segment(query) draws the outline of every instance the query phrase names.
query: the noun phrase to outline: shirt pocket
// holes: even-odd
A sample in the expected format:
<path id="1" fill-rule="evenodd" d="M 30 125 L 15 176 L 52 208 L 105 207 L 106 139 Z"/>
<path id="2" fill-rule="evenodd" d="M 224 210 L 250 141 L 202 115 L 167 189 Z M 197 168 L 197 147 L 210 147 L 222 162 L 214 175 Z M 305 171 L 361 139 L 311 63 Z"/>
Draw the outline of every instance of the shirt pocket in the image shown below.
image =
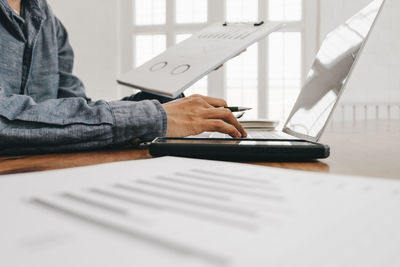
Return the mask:
<path id="1" fill-rule="evenodd" d="M 37 102 L 42 102 L 51 99 L 56 99 L 58 94 L 59 82 L 59 73 L 51 73 L 53 74 L 47 73 L 49 74 L 35 74 L 31 76 L 28 85 L 27 90 L 29 95 Z"/>
<path id="2" fill-rule="evenodd" d="M 22 76 L 22 69 L 24 48 L 24 44 L 16 40 L 13 40 L 9 34 L 5 34 L 0 26 L 0 36 L 1 34 L 0 43 L 0 88 L 3 89 L 6 95 L 13 94 L 18 94 L 20 91 Z"/>
<path id="3" fill-rule="evenodd" d="M 12 40 L 7 34 L 2 34 L 0 41 L 0 68 L 4 71 L 8 71 L 12 76 L 15 71 L 14 75 L 20 73 L 22 70 L 23 58 L 24 48 L 24 44 L 16 40 Z"/>

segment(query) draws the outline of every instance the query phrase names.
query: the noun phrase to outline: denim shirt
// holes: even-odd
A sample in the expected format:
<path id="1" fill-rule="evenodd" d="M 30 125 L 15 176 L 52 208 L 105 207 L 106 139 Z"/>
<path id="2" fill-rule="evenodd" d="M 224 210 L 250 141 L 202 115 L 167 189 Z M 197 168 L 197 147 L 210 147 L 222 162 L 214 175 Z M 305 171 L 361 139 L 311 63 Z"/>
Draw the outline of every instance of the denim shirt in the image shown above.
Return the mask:
<path id="1" fill-rule="evenodd" d="M 167 130 L 167 117 L 165 111 L 159 101 L 153 100 L 147 100 L 138 102 L 126 101 L 119 101 L 109 102 L 103 101 L 91 102 L 86 95 L 82 82 L 72 74 L 74 57 L 73 51 L 69 43 L 67 31 L 59 20 L 55 16 L 45 0 L 23 0 L 21 17 L 11 9 L 6 0 L 0 0 L 0 153 L 50 152 L 55 151 L 96 149 L 115 145 L 129 143 L 132 139 L 139 138 L 144 141 L 165 135 Z"/>

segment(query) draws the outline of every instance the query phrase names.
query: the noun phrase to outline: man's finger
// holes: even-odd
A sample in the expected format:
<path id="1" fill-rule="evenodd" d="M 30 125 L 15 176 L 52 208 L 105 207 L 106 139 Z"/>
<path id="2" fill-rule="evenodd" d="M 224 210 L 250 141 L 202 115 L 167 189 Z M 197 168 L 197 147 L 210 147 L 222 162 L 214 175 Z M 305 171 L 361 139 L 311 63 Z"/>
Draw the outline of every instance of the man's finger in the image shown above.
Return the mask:
<path id="1" fill-rule="evenodd" d="M 247 133 L 243 127 L 238 121 L 231 111 L 227 109 L 207 109 L 203 115 L 203 118 L 210 119 L 217 119 L 225 121 L 227 123 L 232 125 L 241 133 L 242 137 L 247 137 Z"/>
<path id="2" fill-rule="evenodd" d="M 225 107 L 227 106 L 227 102 L 225 100 L 211 97 L 206 96 L 196 95 L 197 96 L 203 98 L 206 102 L 212 106 L 217 107 Z"/>
<path id="3" fill-rule="evenodd" d="M 227 134 L 234 138 L 241 138 L 242 136 L 241 134 L 233 125 L 229 124 L 222 120 L 204 120 L 202 123 L 202 131 L 205 132 L 218 132 L 222 133 Z"/>

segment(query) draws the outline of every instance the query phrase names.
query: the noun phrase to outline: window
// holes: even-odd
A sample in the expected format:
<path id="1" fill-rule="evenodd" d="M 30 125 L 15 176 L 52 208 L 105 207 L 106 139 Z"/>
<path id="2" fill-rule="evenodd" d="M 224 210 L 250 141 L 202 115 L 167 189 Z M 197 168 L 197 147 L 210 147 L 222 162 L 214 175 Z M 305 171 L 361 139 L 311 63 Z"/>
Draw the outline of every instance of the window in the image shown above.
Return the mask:
<path id="1" fill-rule="evenodd" d="M 259 16 L 258 15 L 258 0 L 227 0 L 226 5 L 226 17 L 227 21 L 234 22 L 242 22 L 257 21 Z"/>
<path id="2" fill-rule="evenodd" d="M 282 30 L 271 35 L 266 39 L 251 47 L 243 54 L 231 60 L 221 69 L 202 79 L 185 92 L 186 96 L 196 93 L 218 97 L 226 98 L 229 104 L 254 107 L 252 111 L 246 114 L 246 118 L 266 118 L 284 120 L 288 115 L 296 99 L 307 71 L 315 54 L 318 43 L 317 32 L 317 14 L 318 0 L 142 0 L 121 0 L 121 72 L 125 72 L 134 67 L 139 66 L 148 60 L 164 51 L 167 47 L 183 41 L 197 31 L 212 23 L 225 21 L 236 22 L 250 22 L 259 20 L 284 22 L 287 26 Z"/>
<path id="3" fill-rule="evenodd" d="M 239 106 L 253 107 L 252 111 L 246 112 L 246 116 L 252 118 L 256 118 L 258 114 L 258 45 L 257 44 L 251 47 L 244 53 L 240 56 L 231 60 L 227 65 L 226 70 L 226 84 L 227 90 L 226 94 L 228 102 L 232 105 Z"/>
<path id="4" fill-rule="evenodd" d="M 269 19 L 272 21 L 301 21 L 303 12 L 302 11 L 302 0 L 269 0 L 269 9 L 268 7 L 269 14 Z"/>
<path id="5" fill-rule="evenodd" d="M 133 4 L 135 8 L 135 16 L 133 16 L 134 21 L 134 25 L 154 25 L 158 24 L 160 25 L 165 24 L 166 20 L 166 0 L 136 0 Z"/>
<path id="6" fill-rule="evenodd" d="M 273 118 L 287 117 L 300 91 L 301 83 L 301 50 L 302 46 L 301 39 L 301 33 L 297 32 L 278 32 L 270 35 L 269 38 L 269 49 L 268 53 L 269 57 L 268 66 L 268 75 L 269 79 L 268 84 L 269 114 Z"/>
<path id="7" fill-rule="evenodd" d="M 185 24 L 194 23 L 206 23 L 207 21 L 208 14 L 207 9 L 208 5 L 207 0 L 176 0 L 176 22 L 179 23 L 187 23 Z"/>
<path id="8" fill-rule="evenodd" d="M 143 64 L 155 56 L 163 52 L 166 48 L 166 36 L 164 35 L 137 35 L 135 38 L 135 43 L 136 51 L 134 59 L 136 67 L 141 65 Z"/>

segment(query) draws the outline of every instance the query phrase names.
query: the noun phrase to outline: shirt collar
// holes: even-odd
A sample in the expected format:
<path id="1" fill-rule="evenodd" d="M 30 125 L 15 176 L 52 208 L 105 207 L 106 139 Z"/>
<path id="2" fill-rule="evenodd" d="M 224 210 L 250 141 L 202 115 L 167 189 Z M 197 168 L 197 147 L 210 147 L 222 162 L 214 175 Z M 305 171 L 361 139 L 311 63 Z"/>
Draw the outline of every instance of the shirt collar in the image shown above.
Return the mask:
<path id="1" fill-rule="evenodd" d="M 32 17 L 36 17 L 40 19 L 46 19 L 46 15 L 45 13 L 40 6 L 39 0 L 22 0 L 22 4 L 25 5 L 26 11 L 28 11 L 29 15 Z M 6 10 L 8 14 L 6 15 L 11 16 L 13 16 L 10 14 L 14 13 L 13 9 L 10 7 L 7 0 L 0 0 L 0 4 L 2 4 Z M 21 9 L 24 8 L 22 5 Z"/>
<path id="2" fill-rule="evenodd" d="M 7 0 L 0 0 L 0 11 L 8 20 L 12 21 L 12 17 L 14 16 L 14 12 L 12 8 L 9 5 Z"/>
<path id="3" fill-rule="evenodd" d="M 24 6 L 25 4 L 25 11 L 28 11 L 29 15 L 33 17 L 36 17 L 40 19 L 46 19 L 46 17 L 45 13 L 41 7 L 40 6 L 39 0 L 22 0 L 23 4 Z"/>

